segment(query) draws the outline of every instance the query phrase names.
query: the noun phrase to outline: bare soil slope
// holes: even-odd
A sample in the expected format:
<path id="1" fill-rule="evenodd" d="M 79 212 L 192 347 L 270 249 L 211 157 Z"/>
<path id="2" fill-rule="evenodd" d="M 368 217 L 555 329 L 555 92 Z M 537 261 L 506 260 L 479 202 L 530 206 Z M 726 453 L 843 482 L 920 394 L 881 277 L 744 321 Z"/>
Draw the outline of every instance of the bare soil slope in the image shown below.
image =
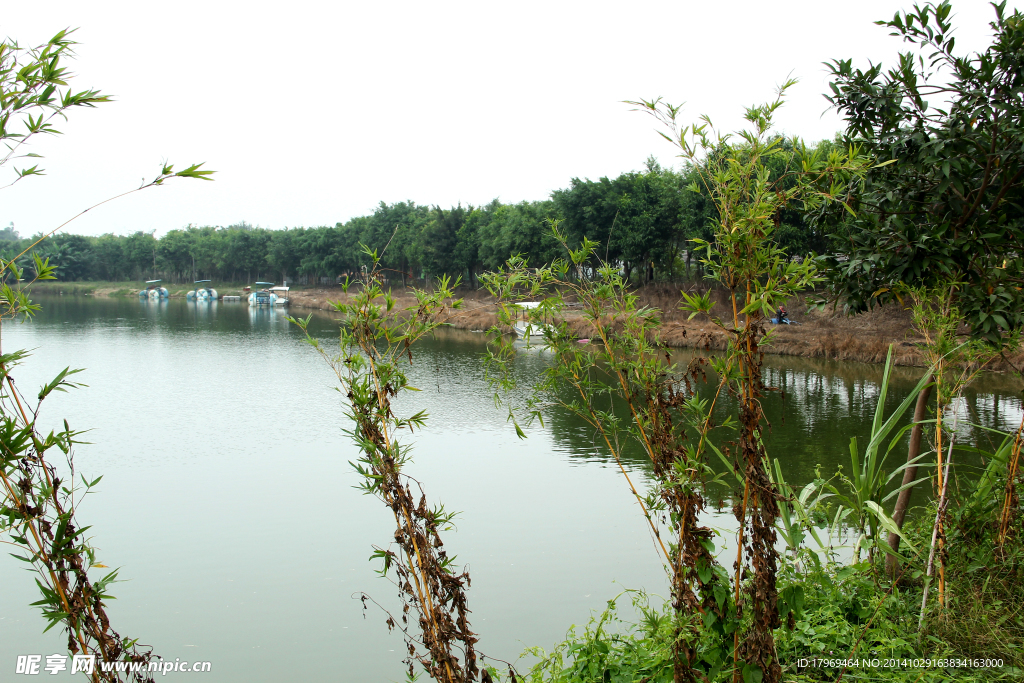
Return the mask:
<path id="1" fill-rule="evenodd" d="M 890 344 L 895 344 L 896 363 L 902 365 L 922 365 L 923 361 L 916 344 L 920 339 L 912 329 L 910 313 L 897 306 L 888 306 L 859 315 L 846 315 L 841 310 L 811 311 L 804 302 L 791 301 L 788 307 L 791 317 L 801 324 L 773 326 L 776 333 L 769 351 L 778 354 L 878 363 L 883 362 Z M 702 315 L 687 321 L 688 315 L 678 310 L 680 298 L 678 286 L 652 285 L 639 290 L 641 304 L 661 309 L 663 323 L 662 340 L 669 346 L 723 349 L 726 336 Z M 487 330 L 497 323 L 494 299 L 480 291 L 463 291 L 464 308 L 449 320 L 456 329 Z M 292 306 L 318 310 L 333 310 L 332 301 L 348 299 L 339 287 L 290 292 Z M 589 325 L 578 316 L 571 313 L 566 318 L 581 338 L 591 336 Z M 414 302 L 412 294 L 397 288 L 393 293 L 398 298 L 400 307 L 407 307 Z M 724 317 L 728 310 L 724 292 L 716 292 L 719 299 L 718 309 Z M 1010 369 L 999 360 L 989 368 L 997 371 Z M 1017 366 L 1024 362 L 1024 353 L 1010 360 Z"/>

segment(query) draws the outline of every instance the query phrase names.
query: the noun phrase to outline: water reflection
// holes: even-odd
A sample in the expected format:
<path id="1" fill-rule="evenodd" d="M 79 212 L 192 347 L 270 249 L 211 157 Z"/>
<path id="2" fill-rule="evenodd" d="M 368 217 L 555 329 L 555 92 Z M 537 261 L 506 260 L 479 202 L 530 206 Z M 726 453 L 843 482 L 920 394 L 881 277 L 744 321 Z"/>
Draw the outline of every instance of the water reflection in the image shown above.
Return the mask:
<path id="1" fill-rule="evenodd" d="M 767 420 L 766 443 L 770 457 L 780 458 L 790 482 L 800 486 L 813 478 L 816 465 L 829 474 L 841 465 L 848 468 L 850 437 L 867 438 L 884 370 L 878 365 L 786 356 L 766 356 L 764 370 L 766 386 L 777 388 L 762 399 Z M 65 326 L 81 328 L 85 334 L 113 331 L 131 334 L 159 328 L 173 335 L 213 334 L 218 335 L 256 334 L 257 338 L 281 334 L 301 340 L 301 333 L 287 321 L 288 311 L 235 303 L 96 299 L 83 306 L 80 298 L 46 298 L 43 316 Z M 429 406 L 438 419 L 471 430 L 494 411 L 493 390 L 486 382 L 481 360 L 487 335 L 448 328 L 423 341 L 414 371 L 426 394 L 434 396 Z M 1010 431 L 1020 424 L 1024 407 L 1012 377 L 985 373 L 968 388 L 958 406 L 958 442 L 989 448 L 998 437 L 974 425 Z M 609 455 L 599 435 L 584 421 L 558 410 L 545 412 L 545 422 L 558 452 L 582 463 L 609 464 Z M 534 349 L 519 354 L 515 363 L 521 400 L 551 362 L 550 353 Z M 886 403 L 887 414 L 894 410 L 919 381 L 923 368 L 894 368 Z M 309 332 L 330 344 L 337 336 L 336 315 L 314 311 Z M 647 456 L 636 445 L 628 445 L 623 451 L 627 467 L 647 471 Z M 735 400 L 724 394 L 716 405 L 716 419 L 720 421 L 735 410 Z M 682 369 L 696 354 L 690 350 L 677 350 L 671 359 Z M 696 384 L 696 391 L 710 397 L 716 388 L 716 378 L 709 372 L 708 382 Z M 449 408 L 459 402 L 436 400 L 467 396 L 467 407 Z M 626 407 L 616 402 L 613 407 L 622 420 L 628 418 Z M 720 431 L 718 440 L 726 443 L 732 436 Z"/>
<path id="2" fill-rule="evenodd" d="M 17 376 L 22 387 L 35 388 L 66 366 L 89 368 L 81 377 L 88 389 L 54 397 L 40 416 L 42 423 L 68 418 L 73 428 L 93 428 L 76 461 L 83 473 L 104 475 L 102 490 L 82 508 L 107 565 L 123 568 L 112 613 L 121 632 L 157 644 L 163 657 L 214 660 L 218 681 L 337 680 L 342 666 L 348 680 L 401 680 L 401 642 L 372 611 L 365 620 L 352 592 L 365 591 L 384 600 L 393 593 L 367 560 L 372 545 L 386 543 L 394 529 L 380 503 L 351 489 L 359 480 L 347 463 L 358 455 L 348 439 L 335 379 L 280 309 L 251 309 L 245 304 L 52 297 L 32 323 L 4 326 L 4 349 L 37 349 Z M 423 342 L 408 372 L 416 391 L 395 407 L 402 412 L 425 410 L 431 415 L 425 428 L 405 438 L 414 448 L 411 473 L 424 483 L 429 497 L 464 513 L 445 546 L 471 564 L 473 625 L 482 635 L 481 650 L 511 660 L 526 644 L 548 646 L 624 586 L 666 594 L 665 577 L 642 516 L 602 444 L 584 422 L 554 410 L 521 441 L 495 405 L 481 364 L 485 335 L 448 329 Z M 783 391 L 766 395 L 769 452 L 783 462 L 791 483 L 808 481 L 817 462 L 830 469 L 846 462 L 849 437 L 866 435 L 881 377 L 879 366 L 768 356 L 765 378 Z M 42 636 L 33 584 L 13 559 L 0 565 L 0 638 L 8 652 L 58 652 L 65 645 L 56 629 Z M 962 410 L 973 422 L 1012 428 L 1021 416 L 1021 401 L 1006 378 L 984 377 L 968 393 Z M 514 364 L 523 392 L 537 380 L 552 358 L 546 353 L 523 353 Z M 912 388 L 922 370 L 900 368 L 893 382 L 890 409 Z M 309 331 L 330 346 L 338 337 L 333 315 L 316 313 Z M 626 454 L 639 486 L 648 483 L 646 457 L 636 449 Z M 730 514 L 708 514 L 707 523 L 731 529 Z M 986 438 L 965 424 L 964 439 Z M 685 364 L 693 354 L 678 351 L 674 359 Z"/>
<path id="3" fill-rule="evenodd" d="M 852 437 L 866 444 L 881 387 L 883 367 L 876 365 L 784 356 L 769 356 L 765 358 L 764 375 L 766 386 L 778 390 L 767 392 L 762 401 L 768 426 L 764 439 L 770 457 L 779 459 L 790 484 L 801 486 L 813 480 L 817 466 L 828 477 L 841 466 L 849 471 L 849 444 Z M 1012 378 L 989 373 L 983 375 L 964 391 L 963 400 L 958 402 L 958 443 L 986 448 L 994 447 L 998 437 L 982 427 L 1011 431 L 1020 424 L 1024 409 Z M 546 418 L 562 451 L 587 460 L 609 460 L 610 456 L 596 431 L 580 419 L 555 412 Z M 914 388 L 924 372 L 922 368 L 896 367 L 892 373 L 885 405 L 886 415 L 891 414 Z M 646 469 L 647 457 L 635 443 L 623 449 L 627 466 Z M 716 404 L 715 419 L 719 424 L 730 414 L 735 415 L 736 403 L 733 397 L 723 394 Z M 711 399 L 717 387 L 717 379 L 709 370 L 707 382 L 698 382 L 694 388 L 697 393 Z M 672 361 L 682 368 L 697 354 L 689 349 L 673 353 Z M 629 416 L 625 406 L 616 401 L 614 408 L 620 419 L 627 420 Z M 719 430 L 716 439 L 720 446 L 734 438 L 732 434 Z M 966 456 L 959 459 L 964 469 L 980 464 L 974 457 Z M 890 471 L 901 464 L 899 446 L 894 451 Z M 523 360 L 524 379 L 531 374 L 528 361 Z M 910 424 L 913 407 L 905 415 L 903 424 Z"/>
<path id="4" fill-rule="evenodd" d="M 147 315 L 160 315 L 161 313 L 165 313 L 169 306 L 169 299 L 165 298 L 155 298 L 149 297 L 143 298 L 139 297 L 138 301 L 142 310 L 146 311 Z"/>
<path id="5" fill-rule="evenodd" d="M 265 332 L 276 329 L 281 330 L 288 328 L 292 324 L 287 320 L 288 314 L 286 311 L 267 306 L 257 306 L 249 307 L 246 303 L 245 305 L 248 310 L 248 316 L 252 329 L 258 331 Z"/>

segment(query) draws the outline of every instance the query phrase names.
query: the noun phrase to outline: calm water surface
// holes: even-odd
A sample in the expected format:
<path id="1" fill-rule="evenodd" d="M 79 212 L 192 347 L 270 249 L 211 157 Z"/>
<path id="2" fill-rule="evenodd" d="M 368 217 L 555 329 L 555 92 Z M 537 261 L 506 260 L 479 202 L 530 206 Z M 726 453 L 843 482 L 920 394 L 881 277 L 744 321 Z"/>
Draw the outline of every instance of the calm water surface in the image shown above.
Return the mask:
<path id="1" fill-rule="evenodd" d="M 42 299 L 43 311 L 29 324 L 4 324 L 3 350 L 33 349 L 33 356 L 13 374 L 27 394 L 67 366 L 87 368 L 80 376 L 89 387 L 49 398 L 40 422 L 56 428 L 65 417 L 75 429 L 91 429 L 75 458 L 81 473 L 105 478 L 78 510 L 82 523 L 91 524 L 101 563 L 122 569 L 110 610 L 115 629 L 154 647 L 166 659 L 213 661 L 212 681 L 402 681 L 402 639 L 388 632 L 381 611 L 363 608 L 354 595 L 364 591 L 386 606 L 396 607 L 395 589 L 376 574 L 370 546 L 386 544 L 394 529 L 382 504 L 352 489 L 359 479 L 347 463 L 354 458 L 332 373 L 279 311 L 252 311 L 244 304 L 202 304 L 60 297 Z M 471 570 L 470 608 L 483 653 L 514 661 L 525 645 L 549 646 L 625 587 L 666 594 L 666 580 L 643 521 L 617 469 L 597 447 L 594 435 L 578 422 L 555 414 L 521 441 L 492 404 L 479 362 L 483 335 L 453 330 L 425 343 L 412 370 L 413 384 L 424 390 L 402 402 L 402 410 L 428 409 L 430 422 L 414 439 L 415 458 L 408 472 L 424 483 L 429 498 L 464 513 L 445 543 Z M 881 378 L 881 367 L 771 356 L 766 362 L 769 382 L 785 390 L 764 402 L 772 427 L 767 446 L 797 485 L 813 479 L 816 464 L 829 474 L 848 459 L 849 437 L 866 435 Z M 16 654 L 64 652 L 65 639 L 55 630 L 43 635 L 40 614 L 26 605 L 38 598 L 30 575 L 12 558 L 0 562 L 0 670 L 13 670 Z M 966 395 L 965 419 L 1005 428 L 1016 427 L 1022 404 L 1010 380 L 994 376 L 982 378 Z M 894 407 L 917 380 L 921 370 L 898 369 L 890 401 Z M 547 357 L 526 353 L 518 362 L 524 384 L 543 370 Z M 316 317 L 310 329 L 325 341 L 336 335 L 336 322 Z M 629 467 L 642 484 L 648 476 L 642 456 L 634 454 Z M 707 522 L 726 530 L 732 526 L 729 515 L 709 513 Z M 964 440 L 984 439 L 983 433 L 964 428 Z"/>

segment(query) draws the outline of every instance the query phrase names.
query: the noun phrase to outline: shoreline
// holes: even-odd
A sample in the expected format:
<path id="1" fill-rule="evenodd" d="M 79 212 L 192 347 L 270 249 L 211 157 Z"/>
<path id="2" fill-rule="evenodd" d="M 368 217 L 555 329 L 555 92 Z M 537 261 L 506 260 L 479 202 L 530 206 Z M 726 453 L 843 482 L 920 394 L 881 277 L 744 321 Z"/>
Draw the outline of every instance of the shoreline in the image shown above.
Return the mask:
<path id="1" fill-rule="evenodd" d="M 770 325 L 774 337 L 764 351 L 770 354 L 883 364 L 890 344 L 894 344 L 895 364 L 922 368 L 925 364 L 917 345 L 922 340 L 912 329 L 909 311 L 890 305 L 868 312 L 851 316 L 841 312 L 810 310 L 804 299 L 791 301 L 789 306 L 798 325 Z M 659 284 L 638 289 L 639 305 L 653 307 L 662 311 L 661 341 L 667 346 L 677 348 L 697 348 L 709 351 L 725 349 L 726 335 L 702 315 L 691 320 L 678 309 L 680 286 Z M 448 323 L 455 329 L 486 331 L 497 323 L 494 298 L 479 290 L 458 291 L 463 298 L 464 309 L 454 313 Z M 131 283 L 62 283 L 35 285 L 36 293 L 48 296 L 84 296 L 117 298 L 135 296 Z M 330 311 L 334 308 L 329 302 L 350 298 L 338 287 L 293 289 L 289 294 L 290 306 L 307 311 Z M 586 324 L 579 315 L 570 313 L 566 319 L 574 327 L 581 338 L 589 336 Z M 393 291 L 399 307 L 407 307 L 415 301 L 407 291 L 397 288 Z M 1004 359 L 997 359 L 985 369 L 991 372 L 1008 372 L 1013 369 Z M 183 299 L 192 285 L 170 285 L 171 298 Z M 246 296 L 240 286 L 224 285 L 221 294 Z M 1009 358 L 1018 367 L 1024 366 L 1024 353 L 1018 352 Z M 725 305 L 724 295 L 718 292 L 719 305 Z"/>
<path id="2" fill-rule="evenodd" d="M 922 340 L 912 329 L 909 311 L 890 306 L 851 316 L 838 312 L 810 310 L 805 301 L 792 301 L 790 307 L 799 325 L 770 325 L 774 337 L 764 351 L 771 354 L 879 364 L 885 361 L 890 343 L 894 345 L 895 365 L 918 367 L 926 366 L 917 345 Z M 653 306 L 663 312 L 661 341 L 668 347 L 724 350 L 727 336 L 702 315 L 691 320 L 677 309 L 679 298 L 676 288 L 662 286 L 639 290 L 640 306 Z M 477 291 L 463 292 L 464 310 L 455 313 L 448 322 L 454 329 L 487 331 L 498 322 L 493 298 Z M 291 306 L 312 311 L 334 310 L 329 301 L 348 299 L 340 290 L 311 289 L 290 293 Z M 566 318 L 581 338 L 588 337 L 585 321 L 570 313 Z M 991 372 L 1008 372 L 1013 368 L 999 358 L 985 369 Z M 1024 353 L 1016 353 L 1010 359 L 1019 367 L 1024 364 Z M 396 296 L 398 306 L 408 305 L 411 299 L 402 293 Z"/>

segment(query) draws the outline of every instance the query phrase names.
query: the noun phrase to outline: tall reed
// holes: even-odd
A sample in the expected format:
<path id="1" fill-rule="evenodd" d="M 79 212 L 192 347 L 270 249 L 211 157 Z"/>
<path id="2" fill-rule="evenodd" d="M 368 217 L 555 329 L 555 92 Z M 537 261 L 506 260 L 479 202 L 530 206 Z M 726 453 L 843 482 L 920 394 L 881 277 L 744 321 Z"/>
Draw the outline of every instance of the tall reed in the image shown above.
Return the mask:
<path id="1" fill-rule="evenodd" d="M 940 607 L 946 607 L 946 584 L 945 569 L 948 558 L 946 546 L 946 521 L 948 502 L 948 480 L 956 431 L 956 423 L 947 436 L 944 420 L 947 409 L 988 363 L 999 356 L 1001 349 L 982 339 L 965 339 L 959 332 L 964 316 L 957 304 L 958 292 L 966 287 L 967 283 L 951 280 L 936 287 L 901 287 L 902 294 L 911 302 L 913 327 L 924 340 L 919 344 L 923 354 L 933 368 L 936 400 L 935 411 L 934 452 L 936 456 L 936 487 L 938 502 L 932 542 L 932 555 L 937 548 L 938 570 L 938 599 Z M 1008 348 L 1016 343 L 1016 334 L 1003 339 L 1004 347 Z M 928 592 L 926 584 L 925 597 L 922 603 L 922 620 Z M 929 557 L 929 577 L 933 559 Z"/>
<path id="2" fill-rule="evenodd" d="M 933 369 L 929 369 L 894 411 L 886 418 L 885 410 L 894 358 L 891 344 L 887 357 L 868 441 L 862 452 L 857 437 L 851 438 L 849 447 L 851 467 L 849 476 L 840 475 L 846 486 L 846 491 L 832 485 L 827 486 L 841 503 L 836 515 L 841 515 L 844 508 L 851 512 L 857 534 L 854 544 L 854 560 L 859 563 L 862 551 L 867 550 L 870 561 L 874 561 L 879 549 L 892 556 L 899 557 L 896 550 L 884 538 L 883 531 L 902 539 L 914 553 L 915 548 L 907 542 L 899 526 L 881 507 L 886 501 L 927 478 L 923 478 L 904 483 L 886 493 L 894 480 L 910 468 L 915 468 L 928 453 L 922 454 L 889 472 L 886 465 L 893 450 L 900 445 L 906 432 L 916 427 L 913 423 L 896 429 L 909 408 L 930 383 Z"/>
<path id="3" fill-rule="evenodd" d="M 815 210 L 829 203 L 844 201 L 837 193 L 854 178 L 862 176 L 871 163 L 856 149 L 831 149 L 827 156 L 809 152 L 795 140 L 796 156 L 785 156 L 782 137 L 772 132 L 773 117 L 794 81 L 790 79 L 778 89 L 775 101 L 747 109 L 745 118 L 750 127 L 733 136 L 716 131 L 707 117 L 691 127 L 678 124 L 680 107 L 654 100 L 630 102 L 669 129 L 661 135 L 675 145 L 700 178 L 689 188 L 708 197 L 716 211 L 712 240 L 694 240 L 708 279 L 714 280 L 729 293 L 726 314 L 717 315 L 711 292 L 683 293 L 682 309 L 692 316 L 704 315 L 729 339 L 724 355 L 711 364 L 738 403 L 738 438 L 735 469 L 743 476 L 742 502 L 735 508 L 739 527 L 734 582 L 737 617 L 748 607 L 751 624 L 741 636 L 738 629 L 734 637 L 734 680 L 760 678 L 769 683 L 780 681 L 781 670 L 775 650 L 773 630 L 780 626 L 776 580 L 779 559 L 775 546 L 780 493 L 770 475 L 762 437 L 765 422 L 761 402 L 767 390 L 762 377 L 763 347 L 770 345 L 773 334 L 768 325 L 778 306 L 820 280 L 813 260 L 794 261 L 778 245 L 775 236 L 784 209 L 799 201 L 806 210 Z M 744 566 L 753 569 L 745 606 L 742 599 Z M 790 157 L 795 165 L 779 172 L 770 170 L 776 159 L 785 164 Z"/>
<path id="4" fill-rule="evenodd" d="M 698 517 L 705 507 L 704 485 L 716 475 L 705 460 L 714 404 L 698 397 L 692 383 L 704 374 L 703 358 L 685 368 L 677 367 L 658 338 L 660 326 L 658 310 L 638 306 L 638 299 L 617 269 L 599 261 L 597 243 L 585 239 L 579 249 L 571 249 L 556 223 L 552 233 L 568 256 L 539 269 L 530 268 L 524 259 L 515 257 L 501 270 L 482 276 L 481 281 L 498 301 L 499 321 L 506 327 L 529 325 L 528 341 L 554 354 L 532 396 L 523 405 L 514 403 L 515 374 L 512 366 L 517 353 L 523 350 L 523 342 L 504 335 L 499 325 L 491 329 L 486 365 L 498 399 L 509 405 L 509 417 L 522 437 L 516 412 L 539 416 L 542 410 L 557 408 L 577 416 L 593 429 L 595 437 L 616 462 L 649 527 L 655 547 L 668 573 L 674 610 L 673 673 L 675 682 L 700 680 L 716 674 L 727 662 L 723 652 L 700 661 L 696 648 L 701 623 L 710 633 L 735 627 L 728 605 L 729 579 L 715 559 L 711 529 L 699 524 Z M 631 445 L 642 450 L 650 461 L 657 482 L 650 491 L 639 490 L 623 460 L 623 451 Z M 583 318 L 590 343 L 581 344 L 565 316 L 569 308 Z M 596 277 L 588 278 L 582 265 L 589 264 Z M 530 307 L 522 306 L 523 299 L 534 299 Z"/>
<path id="5" fill-rule="evenodd" d="M 1024 417 L 1014 436 L 1012 452 L 1007 469 L 1003 501 L 1000 510 L 998 541 L 1000 547 L 1004 546 L 1010 534 L 1012 522 L 1020 504 L 1020 500 L 1017 490 L 1017 481 L 1020 470 L 1022 446 L 1022 435 L 1024 435 Z"/>
<path id="6" fill-rule="evenodd" d="M 470 579 L 467 571 L 458 571 L 444 548 L 440 532 L 450 527 L 454 515 L 441 505 L 429 506 L 422 484 L 403 472 L 410 460 L 411 446 L 401 441 L 401 434 L 423 427 L 427 418 L 425 411 L 402 417 L 396 411 L 393 402 L 405 392 L 416 391 L 403 368 L 413 361 L 413 345 L 441 325 L 462 303 L 453 297 L 453 282 L 443 277 L 432 292 L 415 290 L 416 305 L 405 309 L 396 309 L 394 297 L 382 287 L 378 253 L 365 249 L 373 265 L 347 303 L 333 302 L 334 309 L 343 315 L 339 336 L 340 355 L 331 353 L 308 330 L 310 319 L 288 318 L 306 333 L 306 341 L 322 356 L 334 372 L 348 406 L 345 413 L 353 427 L 347 431 L 361 454 L 352 465 L 362 478 L 360 488 L 383 502 L 395 519 L 394 543 L 386 547 L 374 547 L 373 557 L 382 561 L 382 574 L 391 577 L 404 603 L 399 618 L 387 614 L 388 629 L 397 628 L 404 634 L 407 651 L 405 660 L 410 678 L 416 677 L 416 663 L 437 682 L 458 683 L 475 680 L 479 673 L 475 647 L 477 636 L 470 630 L 467 594 Z M 344 292 L 349 294 L 349 284 L 346 280 Z M 410 609 L 416 612 L 410 624 Z"/>

